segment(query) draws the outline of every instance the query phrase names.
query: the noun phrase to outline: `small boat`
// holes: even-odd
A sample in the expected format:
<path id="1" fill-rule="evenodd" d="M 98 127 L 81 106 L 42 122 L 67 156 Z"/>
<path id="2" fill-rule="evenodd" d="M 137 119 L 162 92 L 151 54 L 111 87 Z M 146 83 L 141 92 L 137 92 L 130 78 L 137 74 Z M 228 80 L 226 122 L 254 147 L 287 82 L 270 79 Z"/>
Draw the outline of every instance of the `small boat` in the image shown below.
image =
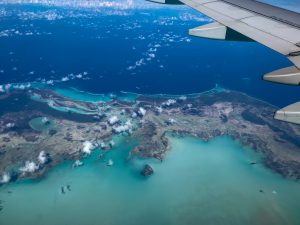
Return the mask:
<path id="1" fill-rule="evenodd" d="M 97 160 L 99 160 L 103 158 L 104 157 L 104 153 L 100 153 L 97 158 Z"/>
<path id="2" fill-rule="evenodd" d="M 65 190 L 63 185 L 61 188 L 61 193 L 64 194 L 65 194 Z"/>
<path id="3" fill-rule="evenodd" d="M 71 191 L 71 187 L 72 186 L 68 185 L 66 186 L 68 191 Z"/>
<path id="4" fill-rule="evenodd" d="M 110 158 L 107 163 L 107 166 L 113 166 L 114 163 Z"/>

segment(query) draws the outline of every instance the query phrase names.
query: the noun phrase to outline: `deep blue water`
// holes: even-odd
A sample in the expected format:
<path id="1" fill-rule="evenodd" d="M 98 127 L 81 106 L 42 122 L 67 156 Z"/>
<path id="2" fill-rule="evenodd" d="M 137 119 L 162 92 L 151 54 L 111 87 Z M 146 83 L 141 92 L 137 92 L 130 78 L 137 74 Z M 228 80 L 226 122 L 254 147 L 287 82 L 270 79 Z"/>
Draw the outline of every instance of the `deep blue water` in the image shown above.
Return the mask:
<path id="1" fill-rule="evenodd" d="M 131 9 L 110 13 L 88 9 L 74 9 L 27 5 L 23 6 L 9 5 L 2 5 L 0 9 L 4 15 L 0 17 L 0 32 L 6 30 L 8 37 L 0 36 L 0 83 L 23 82 L 41 80 L 61 79 L 69 74 L 87 73 L 83 79 L 75 79 L 62 84 L 72 86 L 85 91 L 100 93 L 123 91 L 143 93 L 155 93 L 180 94 L 202 92 L 211 88 L 218 84 L 226 88 L 241 91 L 279 106 L 284 106 L 299 100 L 300 88 L 269 83 L 261 80 L 261 76 L 268 72 L 291 65 L 289 61 L 279 54 L 255 42 L 232 42 L 201 39 L 188 36 L 188 29 L 210 22 L 208 18 L 184 6 L 152 8 Z M 135 63 L 144 58 L 140 66 L 134 67 Z M 46 16 L 52 13 L 55 17 L 50 20 Z M 33 32 L 29 35 L 25 35 L 26 32 Z"/>

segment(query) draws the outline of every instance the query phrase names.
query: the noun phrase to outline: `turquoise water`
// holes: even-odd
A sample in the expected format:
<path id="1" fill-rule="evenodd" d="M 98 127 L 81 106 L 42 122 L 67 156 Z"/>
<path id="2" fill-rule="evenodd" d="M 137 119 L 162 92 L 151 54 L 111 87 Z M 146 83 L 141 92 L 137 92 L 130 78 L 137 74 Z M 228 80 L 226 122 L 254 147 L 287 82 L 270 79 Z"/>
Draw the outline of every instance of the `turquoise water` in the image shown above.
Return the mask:
<path id="1" fill-rule="evenodd" d="M 82 91 L 75 88 L 65 87 L 52 87 L 51 90 L 62 96 L 79 101 L 92 102 L 106 102 L 111 100 L 115 98 L 116 99 L 127 102 L 134 102 L 138 96 L 138 94 L 129 92 L 121 92 L 116 95 L 112 93 L 104 94 L 99 94 Z"/>
<path id="2" fill-rule="evenodd" d="M 283 178 L 267 169 L 260 164 L 252 166 L 248 163 L 252 161 L 259 161 L 259 157 L 250 150 L 242 148 L 239 144 L 226 137 L 218 138 L 206 143 L 194 138 L 181 138 L 171 137 L 171 143 L 172 147 L 163 163 L 153 160 L 136 159 L 130 162 L 126 161 L 128 151 L 136 144 L 128 139 L 117 139 L 115 148 L 106 155 L 104 161 L 96 160 L 98 151 L 83 160 L 85 165 L 77 168 L 72 168 L 72 162 L 66 162 L 56 167 L 44 178 L 38 181 L 27 180 L 4 186 L 0 188 L 0 198 L 3 202 L 3 209 L 0 213 L 0 225 L 37 224 L 41 225 L 60 224 L 85 225 L 104 224 L 121 225 L 174 224 L 286 224 L 299 224 L 300 218 L 299 212 L 300 204 L 300 183 Z M 154 168 L 155 172 L 153 176 L 145 179 L 138 174 L 145 163 L 149 163 Z M 60 187 L 69 184 L 72 188 L 63 195 L 60 191 Z M 115 164 L 111 167 L 107 167 L 105 162 L 111 158 Z"/>
<path id="3" fill-rule="evenodd" d="M 52 88 L 53 91 L 60 95 L 68 98 L 75 99 L 79 101 L 94 102 L 105 102 L 110 100 L 110 98 L 108 95 L 102 94 L 95 94 L 81 91 L 74 88 Z"/>
<path id="4" fill-rule="evenodd" d="M 42 117 L 39 117 L 35 118 L 29 121 L 29 124 L 31 128 L 37 131 L 43 132 L 41 131 L 47 131 L 52 128 L 53 128 L 54 124 L 54 122 L 53 121 L 48 119 L 49 118 Z M 48 121 L 46 124 L 46 120 Z"/>
<path id="5" fill-rule="evenodd" d="M 50 89 L 59 95 L 63 96 L 67 98 L 73 99 L 77 101 L 92 102 L 106 102 L 111 100 L 114 98 L 122 101 L 129 102 L 134 102 L 139 95 L 140 97 L 140 94 L 131 92 L 126 92 L 122 91 L 116 95 L 111 93 L 112 94 L 104 94 L 92 93 L 79 90 L 75 88 L 65 87 L 59 87 L 55 86 L 55 87 L 46 86 L 45 89 L 49 88 Z M 157 97 L 172 98 L 177 99 L 183 96 L 186 96 L 190 98 L 197 97 L 198 97 L 204 94 L 210 94 L 216 92 L 224 91 L 225 89 L 217 84 L 216 84 L 214 88 L 205 92 L 197 93 L 182 95 L 158 94 L 143 94 L 144 96 L 153 97 Z"/>
<path id="6" fill-rule="evenodd" d="M 87 108 L 80 107 L 80 105 L 74 103 L 75 106 L 76 104 L 76 108 L 71 107 L 57 106 L 54 104 L 52 100 L 49 100 L 48 102 L 48 106 L 51 107 L 51 108 L 61 112 L 71 112 L 75 113 L 88 115 L 90 114 L 94 114 L 97 112 L 93 110 L 91 110 Z"/>

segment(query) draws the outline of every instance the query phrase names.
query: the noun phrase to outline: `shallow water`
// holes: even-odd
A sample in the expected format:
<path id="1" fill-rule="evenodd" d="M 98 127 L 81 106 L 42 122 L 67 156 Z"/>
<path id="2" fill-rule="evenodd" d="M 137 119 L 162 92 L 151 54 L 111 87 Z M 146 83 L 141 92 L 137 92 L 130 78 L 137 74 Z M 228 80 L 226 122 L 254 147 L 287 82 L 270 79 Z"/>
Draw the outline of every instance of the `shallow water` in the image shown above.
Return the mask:
<path id="1" fill-rule="evenodd" d="M 53 128 L 54 124 L 54 122 L 45 117 L 39 117 L 35 118 L 29 121 L 29 126 L 33 129 L 37 131 L 41 131 L 40 132 L 49 130 L 49 129 Z"/>
<path id="2" fill-rule="evenodd" d="M 3 209 L 0 213 L 0 224 L 6 225 L 49 224 L 128 224 L 132 225 L 153 224 L 299 224 L 300 216 L 298 212 L 300 205 L 300 184 L 283 178 L 259 164 L 252 166 L 248 163 L 252 161 L 259 161 L 259 157 L 250 150 L 242 148 L 239 144 L 226 137 L 218 138 L 207 143 L 194 138 L 179 138 L 171 137 L 172 148 L 163 163 L 153 160 L 136 159 L 130 162 L 126 161 L 127 153 L 135 144 L 123 138 L 116 140 L 117 146 L 105 156 L 105 160 L 112 159 L 115 164 L 111 167 L 107 167 L 105 162 L 97 160 L 97 152 L 84 160 L 85 166 L 73 169 L 70 162 L 66 162 L 53 169 L 46 177 L 39 181 L 28 180 L 1 187 L 0 192 L 0 198 L 3 202 Z M 145 179 L 140 176 L 139 171 L 145 163 L 150 163 L 154 168 L 155 172 L 153 176 Z M 62 194 L 60 190 L 61 186 L 70 184 L 71 192 L 65 189 L 66 193 Z"/>
<path id="3" fill-rule="evenodd" d="M 103 94 L 96 94 L 85 92 L 73 88 L 66 89 L 68 88 L 61 89 L 63 88 L 53 88 L 53 91 L 62 96 L 69 98 L 75 99 L 79 101 L 94 102 L 105 102 L 111 99 L 107 96 Z"/>

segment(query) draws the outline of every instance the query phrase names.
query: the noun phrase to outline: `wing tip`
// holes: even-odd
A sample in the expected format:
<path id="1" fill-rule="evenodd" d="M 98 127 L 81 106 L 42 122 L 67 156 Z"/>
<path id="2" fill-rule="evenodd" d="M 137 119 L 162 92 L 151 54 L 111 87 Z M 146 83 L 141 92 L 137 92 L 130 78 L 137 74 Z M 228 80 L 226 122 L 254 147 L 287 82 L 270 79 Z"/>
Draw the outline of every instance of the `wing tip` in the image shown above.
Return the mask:
<path id="1" fill-rule="evenodd" d="M 275 112 L 274 118 L 281 121 L 288 122 L 296 124 L 300 124 L 300 102 L 295 102 L 297 103 L 292 104 L 281 109 Z"/>
<path id="2" fill-rule="evenodd" d="M 263 76 L 263 80 L 278 83 L 290 85 L 299 85 L 300 81 L 300 71 L 297 67 L 293 66 L 285 68 L 277 70 L 276 70 L 267 74 Z"/>

